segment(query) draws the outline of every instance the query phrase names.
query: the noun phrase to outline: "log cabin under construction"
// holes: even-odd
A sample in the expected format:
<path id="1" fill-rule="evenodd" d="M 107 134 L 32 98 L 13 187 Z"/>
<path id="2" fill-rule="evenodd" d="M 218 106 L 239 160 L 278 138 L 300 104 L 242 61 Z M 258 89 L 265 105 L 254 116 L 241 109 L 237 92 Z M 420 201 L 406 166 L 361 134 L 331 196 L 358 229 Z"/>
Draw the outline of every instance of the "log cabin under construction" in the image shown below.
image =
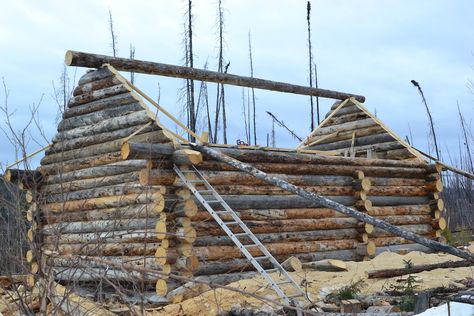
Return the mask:
<path id="1" fill-rule="evenodd" d="M 38 170 L 27 175 L 13 169 L 6 173 L 9 181 L 19 181 L 24 189 L 28 189 L 27 200 L 31 203 L 27 215 L 31 225 L 28 235 L 32 245 L 27 258 L 32 267 L 31 284 L 48 274 L 64 285 L 73 285 L 77 294 L 96 299 L 100 296 L 132 302 L 146 301 L 150 304 L 178 302 L 184 298 L 180 290 L 188 277 L 224 284 L 255 274 L 254 266 L 199 199 L 181 179 L 179 174 L 184 175 L 204 197 L 209 189 L 198 180 L 200 174 L 280 263 L 291 257 L 303 262 L 327 259 L 364 260 L 386 250 L 411 249 L 423 250 L 427 248 L 270 184 L 199 151 L 160 123 L 155 112 L 148 108 L 140 91 L 124 79 L 112 65 L 101 65 L 87 64 L 92 68 L 79 81 Z M 418 151 L 402 140 L 364 107 L 357 97 L 344 97 L 335 103 L 323 122 L 295 149 L 208 144 L 202 136 L 196 137 L 206 146 L 290 183 L 398 227 L 429 239 L 437 239 L 446 225 L 443 202 L 438 195 L 443 189 L 438 167 L 425 161 Z M 228 228 L 244 244 L 252 239 L 238 226 L 231 226 L 232 217 L 220 203 L 213 207 Z M 273 267 L 272 261 L 264 256 L 258 263 L 265 269 Z M 262 250 L 257 247 L 247 249 L 253 257 L 262 256 Z M 183 278 L 168 278 L 169 273 Z"/>

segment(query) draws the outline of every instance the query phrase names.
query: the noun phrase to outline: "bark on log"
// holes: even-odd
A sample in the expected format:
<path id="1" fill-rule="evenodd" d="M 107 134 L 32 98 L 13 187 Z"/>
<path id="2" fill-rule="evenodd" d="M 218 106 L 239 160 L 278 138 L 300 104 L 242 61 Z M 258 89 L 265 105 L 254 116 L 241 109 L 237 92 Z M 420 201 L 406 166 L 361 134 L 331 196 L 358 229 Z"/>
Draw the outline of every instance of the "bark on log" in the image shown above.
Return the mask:
<path id="1" fill-rule="evenodd" d="M 326 122 L 327 125 L 336 125 L 348 122 L 369 118 L 369 116 L 365 113 L 360 111 L 358 112 L 344 115 L 337 117 L 332 117 L 328 120 Z M 348 102 L 346 105 L 350 104 Z"/>
<path id="2" fill-rule="evenodd" d="M 146 161 L 142 160 L 129 160 L 127 161 L 121 161 L 114 163 L 102 166 L 88 168 L 75 171 L 48 176 L 45 180 L 45 184 L 56 184 L 60 183 L 67 187 L 67 182 L 80 180 L 94 178 L 98 178 L 108 176 L 118 175 L 132 172 L 141 170 L 146 167 Z"/>
<path id="3" fill-rule="evenodd" d="M 133 93 L 126 92 L 124 93 L 90 102 L 85 104 L 73 107 L 69 107 L 64 111 L 63 115 L 63 119 L 67 119 L 72 117 L 76 117 L 81 115 L 88 114 L 94 112 L 103 110 L 110 107 L 118 107 L 124 105 L 138 102 L 139 98 Z"/>
<path id="4" fill-rule="evenodd" d="M 39 170 L 44 176 L 51 175 L 73 171 L 88 168 L 104 165 L 117 162 L 122 161 L 120 151 L 95 156 L 87 157 L 76 159 L 71 160 L 67 162 L 61 162 L 54 164 L 40 166 Z"/>
<path id="5" fill-rule="evenodd" d="M 4 178 L 5 182 L 9 183 L 13 183 L 17 185 L 22 184 L 23 189 L 30 189 L 38 187 L 41 182 L 42 182 L 43 178 L 42 174 L 39 171 L 33 170 L 11 169 L 5 170 Z"/>
<path id="6" fill-rule="evenodd" d="M 139 102 L 135 102 L 117 106 L 105 108 L 99 111 L 92 112 L 78 116 L 70 117 L 62 120 L 58 125 L 58 132 L 63 132 L 90 125 L 96 124 L 100 124 L 104 120 L 109 119 L 113 117 L 120 117 L 129 114 L 145 110 Z"/>
<path id="7" fill-rule="evenodd" d="M 361 112 L 360 108 L 355 105 L 349 105 L 340 109 L 335 113 L 331 116 L 333 117 L 337 117 L 349 114 Z M 326 118 L 334 111 L 331 111 L 326 114 L 325 118 Z"/>
<path id="8" fill-rule="evenodd" d="M 89 93 L 96 90 L 104 89 L 104 88 L 113 86 L 121 83 L 117 78 L 112 76 L 108 76 L 108 77 L 97 80 L 87 83 L 78 85 L 74 90 L 73 92 L 73 96 L 77 96 L 83 94 Z"/>
<path id="9" fill-rule="evenodd" d="M 115 174 L 117 175 L 106 176 L 95 178 L 71 181 L 64 183 L 60 182 L 55 184 L 49 184 L 41 186 L 41 194 L 50 194 L 54 192 L 58 192 L 63 193 L 66 197 L 69 192 L 89 189 L 115 185 L 121 185 L 124 183 L 137 183 L 139 179 L 139 171 L 132 171 L 134 172 Z"/>
<path id="10" fill-rule="evenodd" d="M 234 85 L 269 90 L 305 95 L 309 95 L 344 100 L 350 97 L 355 97 L 359 102 L 364 102 L 365 97 L 341 92 L 301 86 L 250 77 L 240 76 L 217 72 L 193 68 L 144 61 L 122 58 L 72 51 L 67 51 L 65 58 L 66 65 L 71 66 L 77 66 L 99 68 L 104 64 L 109 64 L 118 70 L 130 71 L 135 72 L 190 79 Z"/>
<path id="11" fill-rule="evenodd" d="M 151 122 L 151 118 L 148 116 L 147 111 L 143 110 L 142 111 L 132 112 L 132 113 L 106 119 L 94 125 L 84 126 L 61 132 L 55 135 L 52 141 L 57 142 L 90 136 L 93 136 L 97 134 L 121 130 L 134 127 L 137 129 L 147 123 Z M 123 136 L 119 136 L 116 138 L 125 137 L 131 134 L 130 132 L 128 135 Z M 155 130 L 158 129 L 155 125 Z"/>
<path id="12" fill-rule="evenodd" d="M 362 166 L 375 166 L 396 167 L 419 168 L 426 168 L 430 166 L 423 162 L 415 161 L 400 161 L 378 160 L 368 160 L 364 158 L 359 158 L 331 157 L 314 154 L 291 152 L 285 152 L 268 150 L 220 147 L 211 147 L 214 150 L 243 162 L 287 163 L 308 164 L 339 165 Z M 124 155 L 122 159 L 149 159 L 150 155 L 156 155 L 159 157 L 170 156 L 175 149 L 171 144 L 152 144 L 145 146 L 140 146 L 141 144 L 135 141 L 130 141 L 128 155 Z M 204 160 L 215 160 L 208 155 L 203 154 Z M 189 147 L 181 144 L 181 148 L 191 148 Z"/>
<path id="13" fill-rule="evenodd" d="M 49 203 L 54 202 L 58 202 L 68 200 L 77 200 L 95 198 L 112 196 L 125 195 L 137 193 L 143 193 L 147 192 L 150 194 L 157 192 L 164 193 L 160 186 L 155 186 L 145 187 L 137 182 L 129 182 L 129 183 L 113 185 L 112 186 L 98 187 L 94 188 L 68 192 L 67 187 L 67 183 L 65 186 L 66 188 L 61 191 L 65 191 L 58 194 L 49 194 L 44 200 Z"/>
<path id="14" fill-rule="evenodd" d="M 353 176 L 354 170 L 356 169 L 364 173 L 365 177 L 389 177 L 393 178 L 397 177 L 402 178 L 422 178 L 426 177 L 426 168 L 420 168 L 395 167 L 387 166 L 359 166 L 356 168 L 350 165 L 332 164 L 333 165 L 325 164 L 326 165 L 310 163 L 277 163 L 258 162 L 251 164 L 257 168 L 265 172 L 271 173 L 313 175 L 334 175 Z M 217 162 L 208 160 L 199 165 L 199 170 L 222 171 L 236 171 L 236 169 L 221 162 Z M 169 166 L 162 163 L 160 167 L 164 169 L 171 169 L 171 165 Z"/>
<path id="15" fill-rule="evenodd" d="M 62 203 L 52 203 L 43 205 L 42 210 L 49 212 L 68 212 L 89 210 L 96 209 L 112 208 L 131 205 L 153 202 L 155 205 L 164 203 L 164 199 L 162 193 L 156 193 L 150 194 L 144 193 L 146 194 L 133 194 L 122 196 L 116 196 L 83 200 L 69 201 Z"/>
<path id="16" fill-rule="evenodd" d="M 63 152 L 57 152 L 46 155 L 41 161 L 41 165 L 47 165 L 60 162 L 69 162 L 70 160 L 88 157 L 115 152 L 121 149 L 123 141 L 124 140 L 120 139 L 104 143 L 88 146 L 81 149 L 76 149 Z M 148 142 L 153 142 L 158 139 L 162 137 L 154 132 L 134 136 L 133 140 L 137 141 Z"/>
<path id="17" fill-rule="evenodd" d="M 79 85 L 87 84 L 88 83 L 106 78 L 115 75 L 106 67 L 102 67 L 99 69 L 89 70 L 79 79 L 78 84 Z"/>
<path id="18" fill-rule="evenodd" d="M 468 260 L 462 260 L 458 261 L 449 261 L 435 264 L 417 265 L 410 268 L 409 269 L 405 268 L 385 269 L 368 271 L 368 278 L 390 278 L 404 275 L 417 273 L 425 271 L 429 271 L 437 269 L 443 269 L 463 267 L 469 267 L 474 265 L 474 263 Z"/>
<path id="19" fill-rule="evenodd" d="M 387 231 L 393 234 L 415 242 L 419 243 L 436 251 L 443 251 L 474 262 L 474 255 L 455 248 L 420 236 L 379 220 L 368 215 L 354 210 L 331 200 L 303 190 L 293 185 L 275 177 L 270 176 L 249 165 L 238 161 L 209 148 L 199 145 L 192 145 L 193 148 L 206 154 L 220 161 L 225 162 L 241 170 L 249 173 L 254 176 L 273 184 L 284 188 L 295 193 L 304 198 L 318 203 L 322 206 L 332 208 L 343 213 Z"/>
<path id="20" fill-rule="evenodd" d="M 354 146 L 362 146 L 380 143 L 381 142 L 387 142 L 395 140 L 390 134 L 386 133 L 382 133 L 378 134 L 365 136 L 355 136 Z M 335 141 L 330 143 L 324 144 L 319 144 L 311 146 L 311 149 L 320 150 L 328 150 L 326 151 L 345 148 L 351 148 L 352 144 L 353 144 L 352 139 L 347 140 Z"/>
<path id="21" fill-rule="evenodd" d="M 105 98 L 119 94 L 131 91 L 132 90 L 121 83 L 116 85 L 108 87 L 98 90 L 87 92 L 77 96 L 73 96 L 69 101 L 68 106 L 72 107 L 87 103 L 92 101 L 101 99 Z"/>

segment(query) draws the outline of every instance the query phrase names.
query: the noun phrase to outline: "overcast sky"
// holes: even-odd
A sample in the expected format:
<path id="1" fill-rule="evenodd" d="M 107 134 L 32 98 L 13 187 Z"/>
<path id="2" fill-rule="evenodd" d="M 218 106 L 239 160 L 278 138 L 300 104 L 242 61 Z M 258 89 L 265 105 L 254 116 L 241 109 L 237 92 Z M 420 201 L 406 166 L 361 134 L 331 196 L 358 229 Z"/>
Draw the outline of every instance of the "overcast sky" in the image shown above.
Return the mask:
<path id="1" fill-rule="evenodd" d="M 474 3 L 470 1 L 368 1 L 317 1 L 313 0 L 311 16 L 313 49 L 319 72 L 319 87 L 359 94 L 367 97 L 365 105 L 403 138 L 411 133 L 416 147 L 427 151 L 428 121 L 420 97 L 410 82 L 413 78 L 420 83 L 432 110 L 441 149 L 446 158 L 448 149 L 456 150 L 460 133 L 456 105 L 457 101 L 469 123 L 474 119 L 474 95 L 469 91 L 468 82 L 474 78 L 474 17 Z M 183 64 L 182 39 L 185 1 L 108 1 L 92 0 L 70 1 L 51 0 L 37 1 L 0 1 L 0 75 L 8 86 L 10 110 L 17 110 L 11 118 L 16 130 L 28 121 L 28 108 L 43 98 L 39 110 L 40 118 L 47 140 L 34 135 L 39 144 L 30 143 L 28 150 L 32 151 L 47 144 L 56 131 L 58 107 L 53 97 L 52 81 L 58 82 L 63 66 L 64 53 L 69 49 L 111 55 L 108 9 L 112 11 L 115 31 L 118 38 L 118 56 L 128 57 L 130 43 L 136 47 L 135 58 L 173 64 Z M 249 75 L 248 31 L 252 37 L 255 77 L 304 85 L 308 84 L 306 10 L 306 0 L 223 0 L 225 11 L 225 59 L 230 62 L 229 74 Z M 259 144 L 266 145 L 266 134 L 271 131 L 271 120 L 264 111 L 271 111 L 299 135 L 306 136 L 310 126 L 308 97 L 256 90 Z M 210 69 L 215 69 L 217 52 L 216 23 L 217 0 L 195 0 L 193 10 L 195 17 L 194 26 L 195 66 L 201 68 L 207 60 Z M 135 84 L 156 99 L 160 85 L 160 104 L 174 113 L 179 114 L 178 89 L 183 86 L 183 80 L 142 75 L 138 75 Z M 242 114 L 242 88 L 230 87 L 226 91 L 229 115 L 229 143 L 245 138 Z M 4 163 L 16 160 L 7 139 L 0 135 L 0 161 Z M 277 128 L 276 146 L 293 147 L 297 142 L 284 130 Z M 68 75 L 77 80 L 86 70 L 71 68 Z M 326 114 L 333 100 L 322 100 L 322 117 Z M 2 88 L 0 92 L 0 103 L 4 106 L 5 94 Z M 5 118 L 2 112 L 1 123 L 3 128 Z M 214 94 L 215 86 L 208 86 Z"/>

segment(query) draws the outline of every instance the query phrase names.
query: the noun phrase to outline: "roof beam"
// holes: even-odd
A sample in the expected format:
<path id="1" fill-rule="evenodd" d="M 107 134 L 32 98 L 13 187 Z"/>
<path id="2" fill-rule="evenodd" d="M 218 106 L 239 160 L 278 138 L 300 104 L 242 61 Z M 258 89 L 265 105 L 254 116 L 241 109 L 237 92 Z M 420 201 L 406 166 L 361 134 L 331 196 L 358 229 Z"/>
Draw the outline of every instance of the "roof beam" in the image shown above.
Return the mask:
<path id="1" fill-rule="evenodd" d="M 173 65 L 146 61 L 124 58 L 73 51 L 67 51 L 65 57 L 65 64 L 69 66 L 75 66 L 93 68 L 98 68 L 105 64 L 109 64 L 118 70 L 131 72 L 165 76 L 178 78 L 191 79 L 209 82 L 213 82 L 252 88 L 276 91 L 304 95 L 315 96 L 340 100 L 344 100 L 348 98 L 353 97 L 360 102 L 365 102 L 364 96 L 329 90 L 309 87 L 274 81 L 255 78 L 205 70 L 201 69 Z"/>

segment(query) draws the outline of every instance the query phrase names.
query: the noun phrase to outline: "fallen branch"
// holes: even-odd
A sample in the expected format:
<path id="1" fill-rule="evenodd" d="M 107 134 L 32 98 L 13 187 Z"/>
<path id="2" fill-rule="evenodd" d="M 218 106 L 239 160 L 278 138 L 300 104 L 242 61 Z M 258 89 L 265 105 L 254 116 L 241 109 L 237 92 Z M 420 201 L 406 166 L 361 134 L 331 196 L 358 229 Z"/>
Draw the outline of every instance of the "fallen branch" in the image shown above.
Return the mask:
<path id="1" fill-rule="evenodd" d="M 431 264 L 415 266 L 409 269 L 405 268 L 385 269 L 369 271 L 368 274 L 368 278 L 387 278 L 405 275 L 408 274 L 418 273 L 424 271 L 430 271 L 436 269 L 456 268 L 461 267 L 466 267 L 473 266 L 474 263 L 468 260 L 463 260 L 459 261 L 449 261 L 435 264 Z"/>

